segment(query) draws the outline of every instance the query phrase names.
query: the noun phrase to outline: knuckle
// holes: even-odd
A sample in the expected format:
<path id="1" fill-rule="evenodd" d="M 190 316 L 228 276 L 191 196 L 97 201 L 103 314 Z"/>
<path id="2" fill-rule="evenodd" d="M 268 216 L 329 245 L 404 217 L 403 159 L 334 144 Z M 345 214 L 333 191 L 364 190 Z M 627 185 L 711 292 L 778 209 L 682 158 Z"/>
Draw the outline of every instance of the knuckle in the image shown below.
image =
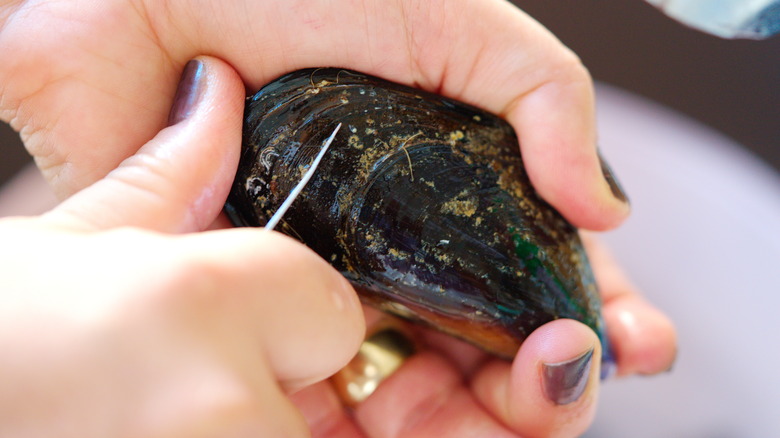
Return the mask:
<path id="1" fill-rule="evenodd" d="M 215 308 L 229 294 L 221 293 L 221 291 L 230 289 L 227 283 L 229 276 L 224 274 L 221 269 L 209 260 L 201 257 L 183 256 L 177 251 L 173 251 L 163 262 L 167 267 L 158 275 L 157 286 L 154 290 L 151 298 L 154 305 L 169 309 L 174 312 L 185 312 L 196 311 L 199 316 L 202 311 Z"/>
<path id="2" fill-rule="evenodd" d="M 575 82 L 584 83 L 588 85 L 592 84 L 592 79 L 589 71 L 577 54 L 567 48 L 561 52 L 560 58 L 556 64 L 555 71 L 560 75 L 568 82 Z"/>
<path id="3" fill-rule="evenodd" d="M 306 251 L 295 251 L 288 245 L 279 245 L 262 237 L 257 241 L 248 240 L 245 233 L 222 232 L 209 235 L 171 237 L 169 248 L 156 256 L 160 258 L 159 265 L 165 265 L 157 277 L 157 285 L 151 298 L 155 306 L 162 306 L 177 312 L 191 312 L 194 317 L 203 318 L 206 313 L 210 318 L 219 315 L 237 315 L 245 313 L 242 309 L 257 299 L 253 296 L 261 289 L 293 288 L 296 282 L 303 281 L 309 282 L 314 273 L 309 267 L 314 257 Z"/>
<path id="4" fill-rule="evenodd" d="M 262 233 L 257 244 L 257 249 L 247 261 L 252 264 L 262 277 L 286 279 L 290 281 L 294 279 L 304 281 L 308 277 L 320 277 L 325 274 L 326 263 L 312 251 L 300 243 L 278 233 Z M 299 275 L 306 272 L 306 276 Z"/>
<path id="5" fill-rule="evenodd" d="M 137 418 L 135 436 L 250 436 L 242 433 L 263 432 L 263 422 L 269 421 L 267 412 L 262 409 L 257 397 L 246 383 L 236 375 L 221 368 L 195 374 L 198 380 L 197 390 L 193 390 L 191 382 L 174 378 L 172 383 L 148 394 L 157 408 L 156 416 L 168 414 L 164 420 L 151 422 L 144 418 Z M 189 394 L 185 398 L 180 397 L 182 392 Z M 165 400 L 172 400 L 176 403 L 166 404 Z"/>
<path id="6" fill-rule="evenodd" d="M 123 282 L 119 287 L 126 292 L 124 298 L 119 300 L 119 312 L 133 314 L 140 308 L 145 313 L 166 313 L 170 310 L 174 310 L 191 301 L 191 296 L 197 296 L 198 289 L 206 289 L 212 277 L 207 269 L 192 256 L 179 250 L 175 244 L 173 237 L 138 228 L 122 227 L 94 234 L 94 239 L 101 239 L 98 248 L 113 248 L 119 250 L 104 260 L 94 260 L 118 277 L 116 282 Z"/>

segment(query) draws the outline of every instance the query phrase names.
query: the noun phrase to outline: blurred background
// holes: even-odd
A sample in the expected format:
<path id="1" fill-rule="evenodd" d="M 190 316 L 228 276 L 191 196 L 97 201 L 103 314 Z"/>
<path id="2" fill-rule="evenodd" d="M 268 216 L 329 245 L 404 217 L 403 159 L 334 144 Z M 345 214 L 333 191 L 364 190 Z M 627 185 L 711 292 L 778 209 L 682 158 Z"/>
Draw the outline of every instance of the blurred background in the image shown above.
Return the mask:
<path id="1" fill-rule="evenodd" d="M 597 82 L 600 145 L 633 202 L 634 214 L 622 229 L 604 236 L 648 299 L 669 313 L 680 329 L 680 350 L 677 364 L 671 372 L 661 376 L 605 382 L 599 414 L 587 437 L 780 437 L 780 344 L 776 339 L 780 326 L 775 314 L 780 305 L 780 126 L 780 37 L 762 41 L 724 40 L 694 31 L 675 22 L 641 0 L 515 0 L 517 5 L 546 26 L 579 55 Z M 14 131 L 0 124 L 0 185 L 29 161 Z"/>

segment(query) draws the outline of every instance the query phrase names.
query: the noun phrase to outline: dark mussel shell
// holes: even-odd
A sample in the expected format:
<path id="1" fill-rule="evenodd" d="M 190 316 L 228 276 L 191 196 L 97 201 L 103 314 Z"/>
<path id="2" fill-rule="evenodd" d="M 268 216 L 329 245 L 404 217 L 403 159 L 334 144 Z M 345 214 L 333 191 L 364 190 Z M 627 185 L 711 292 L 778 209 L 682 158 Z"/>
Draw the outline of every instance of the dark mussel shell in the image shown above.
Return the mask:
<path id="1" fill-rule="evenodd" d="M 540 325 L 558 318 L 571 318 L 584 322 L 598 333 L 606 350 L 600 304 L 593 277 L 576 229 L 537 195 L 526 176 L 514 131 L 508 123 L 494 115 L 450 99 L 355 72 L 336 69 L 306 69 L 282 76 L 248 99 L 245 114 L 243 154 L 226 209 L 236 225 L 263 226 L 289 194 L 338 123 L 344 123 L 314 176 L 282 220 L 279 230 L 304 242 L 350 280 L 366 303 L 408 319 L 423 322 L 505 358 L 511 358 L 528 335 Z"/>

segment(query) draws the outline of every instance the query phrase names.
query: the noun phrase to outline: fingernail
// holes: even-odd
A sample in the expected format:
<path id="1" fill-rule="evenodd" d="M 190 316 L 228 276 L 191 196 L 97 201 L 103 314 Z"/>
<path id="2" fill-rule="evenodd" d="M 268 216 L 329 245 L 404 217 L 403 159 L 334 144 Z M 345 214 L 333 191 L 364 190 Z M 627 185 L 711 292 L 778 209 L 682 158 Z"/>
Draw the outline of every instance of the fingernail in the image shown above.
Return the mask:
<path id="1" fill-rule="evenodd" d="M 176 124 L 188 118 L 194 110 L 198 101 L 202 94 L 204 87 L 205 68 L 202 62 L 198 60 L 190 60 L 186 65 L 183 71 L 173 102 L 169 115 L 168 122 L 168 126 Z"/>
<path id="2" fill-rule="evenodd" d="M 613 377 L 617 372 L 617 363 L 615 358 L 612 354 L 606 355 L 603 354 L 602 356 L 600 377 L 601 381 L 605 381 Z"/>
<path id="3" fill-rule="evenodd" d="M 671 373 L 675 367 L 678 355 L 679 355 L 679 350 L 676 346 L 672 360 L 669 366 L 665 369 L 664 373 Z"/>
<path id="4" fill-rule="evenodd" d="M 609 186 L 613 196 L 622 202 L 628 204 L 629 200 L 622 187 L 618 181 L 614 173 L 609 165 L 599 152 L 599 158 L 602 171 L 604 177 Z"/>
<path id="5" fill-rule="evenodd" d="M 672 373 L 675 367 L 677 358 L 679 352 L 677 348 L 675 348 L 674 355 L 670 363 L 667 368 L 662 371 L 660 372 L 664 374 Z M 649 375 L 654 375 L 654 373 L 647 373 L 646 375 L 651 376 Z"/>
<path id="6" fill-rule="evenodd" d="M 565 405 L 574 402 L 580 398 L 586 388 L 590 372 L 594 349 L 592 348 L 580 356 L 571 360 L 557 363 L 543 363 L 543 376 L 544 388 L 547 398 L 557 405 Z"/>

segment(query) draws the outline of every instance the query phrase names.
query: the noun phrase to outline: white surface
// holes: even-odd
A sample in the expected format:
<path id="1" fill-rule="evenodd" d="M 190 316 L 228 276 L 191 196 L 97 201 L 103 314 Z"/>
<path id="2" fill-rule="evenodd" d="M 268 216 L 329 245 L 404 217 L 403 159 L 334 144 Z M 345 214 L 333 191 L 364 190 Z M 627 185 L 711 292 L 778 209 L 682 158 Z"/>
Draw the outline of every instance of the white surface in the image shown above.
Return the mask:
<path id="1" fill-rule="evenodd" d="M 601 85 L 597 89 L 600 142 L 604 154 L 632 200 L 633 215 L 621 229 L 604 236 L 618 258 L 649 299 L 670 314 L 679 329 L 679 355 L 674 370 L 666 375 L 648 378 L 638 377 L 604 383 L 598 418 L 587 436 L 604 438 L 615 437 L 780 437 L 780 176 L 730 140 L 685 117 L 627 93 Z"/>

